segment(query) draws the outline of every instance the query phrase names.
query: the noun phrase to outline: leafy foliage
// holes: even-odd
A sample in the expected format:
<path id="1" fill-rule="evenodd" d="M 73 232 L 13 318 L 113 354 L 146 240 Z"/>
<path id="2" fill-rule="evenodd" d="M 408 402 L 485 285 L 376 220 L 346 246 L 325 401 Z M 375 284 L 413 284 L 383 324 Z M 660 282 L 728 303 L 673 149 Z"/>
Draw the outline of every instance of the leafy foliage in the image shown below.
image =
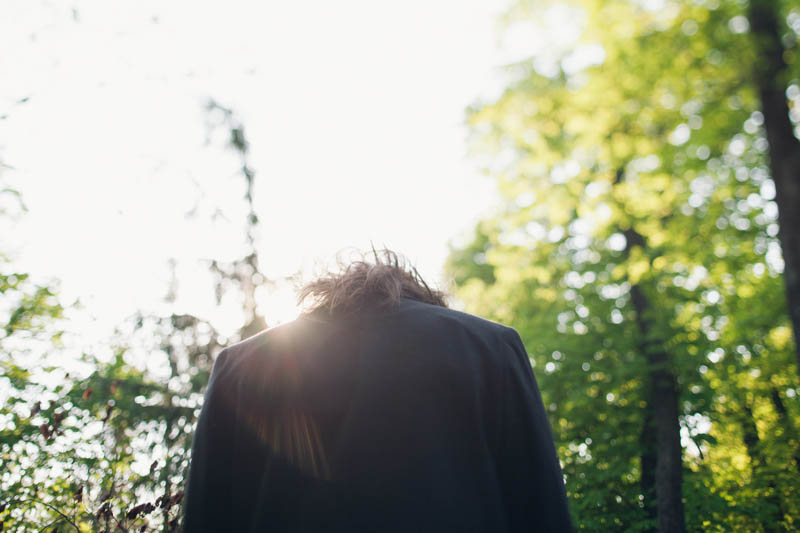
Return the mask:
<path id="1" fill-rule="evenodd" d="M 469 245 L 452 250 L 448 267 L 467 310 L 516 326 L 526 341 L 549 410 L 576 521 L 582 529 L 602 531 L 654 530 L 655 516 L 648 504 L 646 467 L 653 449 L 648 374 L 654 351 L 663 352 L 678 385 L 686 520 L 689 531 L 770 530 L 796 527 L 798 519 L 799 462 L 797 377 L 781 279 L 775 204 L 759 105 L 748 67 L 756 60 L 742 2 L 680 2 L 585 1 L 573 2 L 573 10 L 586 20 L 583 36 L 551 63 L 541 54 L 511 67 L 512 83 L 496 101 L 475 106 L 468 115 L 476 151 L 487 155 L 486 172 L 496 179 L 505 202 L 498 215 L 480 222 Z M 522 1 L 509 15 L 510 24 L 537 19 L 537 5 Z M 791 20 L 800 14 L 787 8 L 784 13 Z M 786 35 L 797 43 L 796 29 Z"/>
<path id="2" fill-rule="evenodd" d="M 0 417 L 0 531 L 56 530 L 61 531 L 175 531 L 179 528 L 184 481 L 188 472 L 191 437 L 216 353 L 228 342 L 253 333 L 267 326 L 255 307 L 254 291 L 258 285 L 269 281 L 259 272 L 253 237 L 258 221 L 252 205 L 254 174 L 249 167 L 244 129 L 231 111 L 212 103 L 208 109 L 221 109 L 224 120 L 211 126 L 230 130 L 230 146 L 241 156 L 248 208 L 246 240 L 250 250 L 244 258 L 227 264 L 212 261 L 208 267 L 217 279 L 217 298 L 227 291 L 238 290 L 244 294 L 243 327 L 236 339 L 223 338 L 211 323 L 193 315 L 177 314 L 154 316 L 136 314 L 118 328 L 114 339 L 105 345 L 78 353 L 62 339 L 68 324 L 53 287 L 34 284 L 26 273 L 14 272 L 8 259 L 0 257 L 0 308 L 5 326 L 0 335 L 0 394 L 4 404 Z M 170 288 L 167 300 L 174 298 L 174 288 Z"/>

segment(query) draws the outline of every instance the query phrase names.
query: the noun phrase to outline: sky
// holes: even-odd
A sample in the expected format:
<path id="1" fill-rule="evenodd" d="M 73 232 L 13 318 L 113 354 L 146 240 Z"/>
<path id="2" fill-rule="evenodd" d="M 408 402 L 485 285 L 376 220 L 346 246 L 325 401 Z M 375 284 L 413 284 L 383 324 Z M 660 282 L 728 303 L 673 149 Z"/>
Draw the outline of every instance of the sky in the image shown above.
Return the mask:
<path id="1" fill-rule="evenodd" d="M 476 101 L 496 97 L 506 80 L 502 66 L 528 52 L 541 38 L 533 32 L 508 32 L 510 42 L 499 42 L 498 19 L 508 2 L 462 0 L 245 2 L 76 0 L 69 2 L 5 0 L 0 21 L 0 69 L 4 79 L 0 94 L 0 153 L 5 183 L 20 191 L 28 211 L 4 229 L 3 248 L 13 256 L 15 265 L 41 279 L 58 279 L 64 301 L 79 299 L 95 331 L 103 333 L 137 310 L 162 311 L 170 275 L 169 259 L 175 259 L 179 298 L 169 309 L 215 318 L 230 329 L 240 325 L 240 316 L 215 306 L 206 264 L 210 259 L 231 260 L 245 253 L 243 184 L 236 157 L 210 127 L 205 105 L 211 98 L 234 111 L 244 125 L 256 174 L 255 206 L 261 222 L 257 245 L 265 275 L 278 279 L 300 272 L 307 278 L 340 249 L 388 246 L 406 255 L 429 281 L 445 285 L 441 270 L 450 241 L 464 235 L 497 203 L 493 183 L 467 154 L 465 109 Z M 286 287 L 273 294 L 262 294 L 261 305 L 269 323 L 284 321 L 296 314 L 292 291 Z"/>

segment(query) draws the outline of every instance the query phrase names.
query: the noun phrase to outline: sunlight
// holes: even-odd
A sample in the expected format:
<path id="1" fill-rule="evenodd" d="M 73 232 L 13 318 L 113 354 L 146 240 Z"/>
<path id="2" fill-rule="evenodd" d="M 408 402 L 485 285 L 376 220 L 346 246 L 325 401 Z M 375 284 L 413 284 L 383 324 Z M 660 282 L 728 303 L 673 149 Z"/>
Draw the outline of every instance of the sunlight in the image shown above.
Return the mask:
<path id="1" fill-rule="evenodd" d="M 256 299 L 259 310 L 269 326 L 273 326 L 291 321 L 297 318 L 302 309 L 297 305 L 295 290 L 288 284 L 280 284 L 273 288 L 262 286 L 256 292 Z"/>

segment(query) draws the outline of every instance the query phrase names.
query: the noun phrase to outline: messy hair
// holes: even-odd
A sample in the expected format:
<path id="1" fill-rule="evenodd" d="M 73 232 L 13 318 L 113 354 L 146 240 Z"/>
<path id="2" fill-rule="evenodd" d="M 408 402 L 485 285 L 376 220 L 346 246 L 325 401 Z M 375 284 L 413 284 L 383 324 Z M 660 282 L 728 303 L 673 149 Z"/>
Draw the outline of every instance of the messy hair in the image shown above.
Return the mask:
<path id="1" fill-rule="evenodd" d="M 447 307 L 445 293 L 430 287 L 421 276 L 415 267 L 399 254 L 386 248 L 379 250 L 372 249 L 370 253 L 358 252 L 355 260 L 345 261 L 338 259 L 338 272 L 329 271 L 315 280 L 304 285 L 299 291 L 298 301 L 301 305 L 308 300 L 312 302 L 305 312 L 325 311 L 329 313 L 347 313 L 374 306 L 385 308 L 392 307 L 403 297 L 438 306 Z"/>

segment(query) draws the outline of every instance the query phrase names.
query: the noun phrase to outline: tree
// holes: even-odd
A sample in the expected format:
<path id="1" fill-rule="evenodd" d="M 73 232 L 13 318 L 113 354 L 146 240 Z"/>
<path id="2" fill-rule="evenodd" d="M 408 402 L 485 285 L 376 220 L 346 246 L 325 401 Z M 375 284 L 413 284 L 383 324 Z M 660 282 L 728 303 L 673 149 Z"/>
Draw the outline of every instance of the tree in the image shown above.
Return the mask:
<path id="1" fill-rule="evenodd" d="M 449 267 L 467 309 L 516 325 L 528 344 L 552 415 L 577 524 L 591 530 L 758 529 L 776 521 L 789 524 L 798 519 L 791 497 L 797 490 L 796 470 L 769 482 L 776 470 L 791 465 L 797 408 L 784 334 L 786 308 L 773 302 L 780 265 L 774 258 L 777 224 L 761 126 L 764 120 L 749 76 L 739 67 L 755 62 L 755 52 L 741 26 L 744 7 L 737 3 L 669 2 L 663 5 L 588 0 L 574 3 L 570 20 L 586 20 L 582 38 L 551 62 L 545 53 L 510 67 L 513 81 L 497 101 L 476 106 L 468 113 L 475 146 L 490 156 L 486 171 L 497 179 L 505 200 L 497 216 L 480 222 L 470 245 L 452 251 Z M 521 1 L 509 14 L 510 21 L 538 19 L 536 4 Z M 758 346 L 758 361 L 741 355 L 749 346 Z M 718 479 L 726 461 L 737 478 Z M 788 409 L 781 392 L 794 391 Z M 772 388 L 778 391 L 778 403 L 769 403 Z M 739 384 L 758 384 L 745 393 Z"/>
<path id="2" fill-rule="evenodd" d="M 68 325 L 53 287 L 34 283 L 28 274 L 15 271 L 11 262 L 3 255 L 0 259 L 0 308 L 6 323 L 0 336 L 0 383 L 4 395 L 0 429 L 0 523 L 5 531 L 56 530 L 101 531 L 155 528 L 170 531 L 177 529 L 184 475 L 187 468 L 191 433 L 216 351 L 220 348 L 217 334 L 208 323 L 191 316 L 135 317 L 117 340 L 93 353 L 74 354 L 73 343 L 63 341 Z"/>
<path id="3" fill-rule="evenodd" d="M 176 531 L 179 525 L 184 481 L 188 471 L 192 434 L 216 353 L 229 342 L 248 336 L 267 327 L 254 302 L 257 285 L 270 282 L 259 270 L 255 239 L 258 223 L 253 204 L 254 173 L 248 163 L 248 146 L 242 125 L 233 112 L 212 102 L 208 112 L 221 112 L 221 121 L 210 124 L 212 130 L 223 128 L 235 153 L 240 157 L 248 211 L 245 224 L 247 252 L 243 258 L 229 263 L 210 261 L 207 266 L 215 276 L 218 302 L 227 291 L 241 291 L 243 326 L 233 339 L 223 338 L 209 321 L 190 314 L 146 315 L 136 312 L 106 344 L 78 354 L 60 339 L 69 325 L 51 287 L 33 284 L 26 274 L 15 273 L 7 259 L 0 255 L 0 309 L 8 318 L 4 336 L 0 333 L 0 381 L 8 392 L 0 420 L 0 530 L 21 531 L 48 529 L 87 531 Z M 174 298 L 176 287 L 169 287 L 167 300 Z"/>
<path id="4" fill-rule="evenodd" d="M 758 58 L 752 66 L 756 87 L 764 120 L 764 127 L 769 146 L 770 172 L 775 185 L 775 195 L 778 206 L 779 234 L 784 262 L 784 276 L 789 314 L 793 327 L 798 369 L 800 373 L 800 232 L 796 230 L 800 225 L 800 161 L 800 142 L 795 133 L 795 127 L 790 118 L 790 112 L 787 96 L 790 86 L 796 89 L 797 85 L 791 85 L 792 66 L 789 61 L 797 47 L 797 37 L 782 27 L 783 12 L 779 2 L 772 0 L 750 0 L 747 13 Z"/>

